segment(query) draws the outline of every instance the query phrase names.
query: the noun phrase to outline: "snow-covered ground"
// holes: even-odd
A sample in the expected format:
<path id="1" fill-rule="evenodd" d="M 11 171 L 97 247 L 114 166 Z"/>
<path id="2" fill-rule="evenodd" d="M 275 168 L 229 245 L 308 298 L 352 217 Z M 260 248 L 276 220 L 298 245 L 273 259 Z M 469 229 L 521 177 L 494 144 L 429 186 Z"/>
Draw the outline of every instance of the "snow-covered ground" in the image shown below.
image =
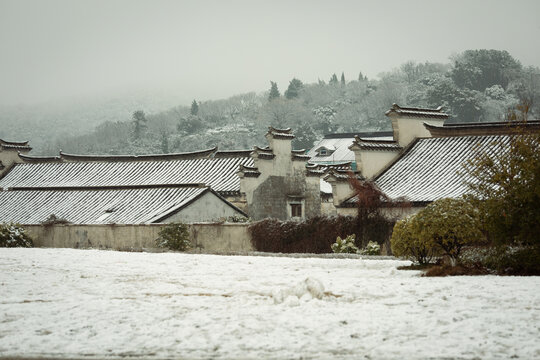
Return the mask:
<path id="1" fill-rule="evenodd" d="M 374 260 L 196 255 L 174 253 L 131 253 L 107 251 L 62 249 L 0 249 L 0 356 L 92 358 L 251 358 L 289 358 L 445 359 L 540 358 L 540 277 L 498 277 L 492 276 L 437 278 L 422 278 L 417 271 L 396 271 L 396 266 L 407 263 L 391 260 Z"/>

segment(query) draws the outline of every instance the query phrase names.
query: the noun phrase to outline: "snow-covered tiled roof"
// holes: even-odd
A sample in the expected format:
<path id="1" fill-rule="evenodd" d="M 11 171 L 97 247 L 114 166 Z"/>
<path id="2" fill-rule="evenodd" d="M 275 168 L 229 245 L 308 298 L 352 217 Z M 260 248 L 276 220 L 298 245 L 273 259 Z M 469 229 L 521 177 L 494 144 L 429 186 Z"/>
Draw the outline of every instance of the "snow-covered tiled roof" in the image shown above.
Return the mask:
<path id="1" fill-rule="evenodd" d="M 233 157 L 222 157 L 179 160 L 165 160 L 127 161 L 123 160 L 113 161 L 40 162 L 16 164 L 10 172 L 0 180 L 0 189 L 17 188 L 85 188 L 131 186 L 145 186 L 175 184 L 204 184 L 221 193 L 236 192 L 240 190 L 240 181 L 236 173 L 240 165 L 253 166 L 253 159 L 248 156 L 235 156 Z"/>
<path id="2" fill-rule="evenodd" d="M 402 107 L 394 103 L 391 109 L 384 114 L 387 116 L 394 114 L 406 117 L 423 118 L 427 118 L 448 119 L 449 115 L 443 112 L 441 107 L 435 108 L 437 109 L 420 108 L 406 107 Z"/>
<path id="3" fill-rule="evenodd" d="M 496 122 L 464 123 L 451 123 L 440 126 L 424 123 L 424 127 L 431 133 L 432 137 L 464 136 L 479 135 L 494 135 L 513 134 L 517 131 L 531 132 L 540 130 L 540 120 L 527 120 L 528 121 Z"/>
<path id="4" fill-rule="evenodd" d="M 282 129 L 278 129 L 273 127 L 269 127 L 268 133 L 266 135 L 274 138 L 285 139 L 292 139 L 296 137 L 292 134 L 292 129 L 290 128 Z"/>
<path id="5" fill-rule="evenodd" d="M 8 141 L 1 139 L 0 140 L 0 149 L 22 150 L 29 150 L 33 149 L 28 145 L 28 141 L 16 141 L 18 142 L 12 141 Z"/>
<path id="6" fill-rule="evenodd" d="M 450 137 L 438 138 L 425 138 L 417 139 L 403 154 L 375 179 L 376 184 L 388 196 L 394 199 L 403 197 L 412 202 L 431 202 L 441 198 L 450 197 L 458 197 L 466 193 L 468 189 L 463 178 L 458 172 L 463 172 L 462 164 L 466 161 L 473 158 L 479 150 L 485 150 L 491 153 L 498 153 L 503 152 L 508 148 L 510 136 L 505 135 Z"/>
<path id="7" fill-rule="evenodd" d="M 356 136 L 352 145 L 357 147 L 363 150 L 372 150 L 395 151 L 400 151 L 402 148 L 398 143 L 393 140 L 376 140 L 365 138 L 361 138 Z"/>
<path id="8" fill-rule="evenodd" d="M 392 132 L 361 132 L 357 133 L 333 134 L 325 135 L 325 138 L 315 144 L 315 145 L 307 154 L 310 158 L 310 163 L 324 163 L 347 162 L 355 162 L 355 157 L 354 152 L 349 149 L 355 140 L 355 137 L 368 140 L 379 140 L 388 141 L 393 140 Z M 320 149 L 323 148 L 328 149 L 327 155 L 320 155 Z"/>
<path id="9" fill-rule="evenodd" d="M 195 187 L 156 187 L 152 188 L 133 188 L 97 190 L 26 190 L 0 191 L 0 222 L 18 222 L 24 224 L 38 224 L 44 221 L 52 214 L 76 224 L 104 224 L 108 223 L 127 224 L 134 224 L 158 222 L 180 210 L 206 192 L 211 190 L 207 188 Z"/>

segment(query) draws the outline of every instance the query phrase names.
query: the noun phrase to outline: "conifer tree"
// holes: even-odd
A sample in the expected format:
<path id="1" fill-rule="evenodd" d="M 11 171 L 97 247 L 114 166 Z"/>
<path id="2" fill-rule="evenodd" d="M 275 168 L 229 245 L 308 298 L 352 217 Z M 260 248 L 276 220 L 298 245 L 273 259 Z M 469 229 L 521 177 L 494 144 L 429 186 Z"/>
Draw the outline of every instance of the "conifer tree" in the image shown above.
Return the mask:
<path id="1" fill-rule="evenodd" d="M 147 119 L 146 119 L 144 111 L 140 110 L 138 110 L 133 113 L 132 117 L 132 121 L 134 125 L 134 137 L 135 139 L 139 139 L 143 130 L 146 129 L 147 125 L 146 126 Z"/>
<path id="2" fill-rule="evenodd" d="M 345 86 L 346 84 L 344 73 L 345 72 L 342 72 L 341 77 L 341 86 Z"/>
<path id="3" fill-rule="evenodd" d="M 337 75 L 334 73 L 331 77 L 329 81 L 329 84 L 332 85 L 337 85 L 339 81 L 338 80 Z"/>
<path id="4" fill-rule="evenodd" d="M 193 100 L 192 104 L 191 105 L 191 109 L 190 111 L 191 115 L 196 116 L 198 115 L 199 107 L 199 106 L 196 100 Z"/>
<path id="5" fill-rule="evenodd" d="M 301 80 L 294 78 L 290 81 L 290 82 L 288 87 L 284 94 L 286 98 L 290 100 L 290 99 L 297 98 L 304 85 L 303 84 Z"/>
<path id="6" fill-rule="evenodd" d="M 271 83 L 271 87 L 269 95 L 268 100 L 271 101 L 280 97 L 281 95 L 278 89 L 277 83 L 272 81 L 270 81 Z"/>

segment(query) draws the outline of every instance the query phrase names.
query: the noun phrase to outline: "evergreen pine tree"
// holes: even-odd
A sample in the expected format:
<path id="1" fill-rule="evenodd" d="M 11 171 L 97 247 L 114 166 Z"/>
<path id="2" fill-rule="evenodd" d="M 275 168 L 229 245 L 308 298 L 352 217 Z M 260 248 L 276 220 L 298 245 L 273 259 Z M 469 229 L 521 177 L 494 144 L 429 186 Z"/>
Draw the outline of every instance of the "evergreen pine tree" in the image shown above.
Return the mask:
<path id="1" fill-rule="evenodd" d="M 162 132 L 161 135 L 161 149 L 162 153 L 166 154 L 169 153 L 169 142 L 168 135 L 166 132 Z"/>
<path id="2" fill-rule="evenodd" d="M 144 111 L 140 110 L 138 110 L 133 113 L 132 117 L 134 126 L 134 137 L 135 139 L 139 139 L 143 130 L 146 129 L 147 125 L 146 126 L 147 119 L 146 119 Z"/>
<path id="3" fill-rule="evenodd" d="M 196 100 L 193 100 L 192 104 L 191 105 L 191 109 L 190 111 L 191 115 L 196 116 L 198 115 L 199 107 L 199 106 Z"/>
<path id="4" fill-rule="evenodd" d="M 303 89 L 303 84 L 301 80 L 294 78 L 290 81 L 290 82 L 287 90 L 286 90 L 284 94 L 286 98 L 290 100 L 291 99 L 296 98 L 299 96 L 299 92 Z"/>
<path id="5" fill-rule="evenodd" d="M 271 101 L 280 97 L 281 95 L 278 89 L 277 83 L 270 81 L 271 83 L 271 87 L 269 95 L 268 100 Z"/>
<path id="6" fill-rule="evenodd" d="M 329 84 L 332 85 L 337 85 L 339 81 L 338 80 L 337 75 L 334 73 L 331 77 L 329 81 Z"/>
<path id="7" fill-rule="evenodd" d="M 344 73 L 345 72 L 342 72 L 341 77 L 341 86 L 345 86 L 346 84 Z"/>

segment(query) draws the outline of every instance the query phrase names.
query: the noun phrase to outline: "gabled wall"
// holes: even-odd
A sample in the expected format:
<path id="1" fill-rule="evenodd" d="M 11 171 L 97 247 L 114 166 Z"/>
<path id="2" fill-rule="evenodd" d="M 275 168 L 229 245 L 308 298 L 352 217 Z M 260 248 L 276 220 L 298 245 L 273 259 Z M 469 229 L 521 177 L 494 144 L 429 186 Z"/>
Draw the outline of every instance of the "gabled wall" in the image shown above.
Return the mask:
<path id="1" fill-rule="evenodd" d="M 18 156 L 18 152 L 17 150 L 7 149 L 2 149 L 0 146 L 0 161 L 2 165 L 1 167 L 0 165 L 0 177 L 1 177 L 8 172 L 15 163 L 23 163 L 22 159 Z"/>
<path id="2" fill-rule="evenodd" d="M 408 145 L 417 138 L 422 137 L 431 137 L 431 133 L 424 127 L 424 123 L 437 126 L 443 126 L 446 119 L 433 119 L 406 117 L 402 117 L 397 114 L 390 114 L 389 116 L 392 122 L 392 126 L 394 133 L 394 140 L 397 141 L 400 146 L 404 147 Z"/>
<path id="3" fill-rule="evenodd" d="M 254 165 L 259 174 L 255 176 L 239 172 L 241 192 L 245 194 L 247 203 L 247 213 L 252 219 L 257 220 L 269 217 L 285 220 L 291 218 L 291 204 L 302 204 L 302 217 L 307 218 L 320 215 L 321 204 L 319 178 L 306 176 L 306 167 L 307 157 L 295 153 L 292 149 L 292 135 L 288 129 L 286 133 L 281 133 L 272 127 L 266 137 L 269 144 L 269 149 L 255 149 L 253 153 Z"/>
<path id="4" fill-rule="evenodd" d="M 362 149 L 359 147 L 354 145 L 349 148 L 355 153 L 357 168 L 360 173 L 367 179 L 370 179 L 381 171 L 382 169 L 399 155 L 399 151 L 381 150 L 368 150 Z"/>
<path id="5" fill-rule="evenodd" d="M 162 223 L 181 222 L 185 223 L 210 222 L 224 220 L 231 216 L 237 215 L 238 216 L 243 216 L 243 214 L 230 206 L 210 191 L 204 194 L 178 212 L 162 221 Z"/>

